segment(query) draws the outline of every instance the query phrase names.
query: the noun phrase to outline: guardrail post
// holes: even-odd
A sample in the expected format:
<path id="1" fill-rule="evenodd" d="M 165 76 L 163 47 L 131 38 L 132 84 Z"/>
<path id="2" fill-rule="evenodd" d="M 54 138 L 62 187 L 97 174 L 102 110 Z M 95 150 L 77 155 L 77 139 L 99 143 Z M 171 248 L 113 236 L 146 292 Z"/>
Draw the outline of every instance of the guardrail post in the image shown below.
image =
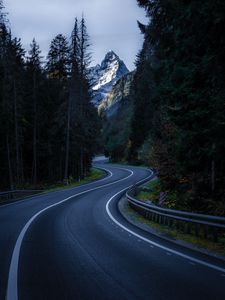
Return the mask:
<path id="1" fill-rule="evenodd" d="M 154 219 L 154 214 L 155 213 L 151 212 L 151 221 L 155 220 Z"/>
<path id="2" fill-rule="evenodd" d="M 186 226 L 186 233 L 189 234 L 191 233 L 191 227 L 190 223 L 187 223 Z"/>
<path id="3" fill-rule="evenodd" d="M 198 238 L 199 234 L 199 224 L 195 224 L 195 234 Z"/>
<path id="4" fill-rule="evenodd" d="M 208 225 L 205 225 L 204 228 L 204 238 L 207 239 L 208 235 Z"/>
<path id="5" fill-rule="evenodd" d="M 164 225 L 168 225 L 168 219 L 165 215 L 164 220 Z"/>
<path id="6" fill-rule="evenodd" d="M 150 218 L 151 222 L 153 219 L 153 214 L 154 213 L 150 212 Z"/>
<path id="7" fill-rule="evenodd" d="M 212 230 L 213 234 L 213 238 L 214 242 L 217 242 L 218 240 L 218 235 L 217 228 L 213 227 Z"/>
<path id="8" fill-rule="evenodd" d="M 180 230 L 183 231 L 184 231 L 185 225 L 181 220 L 180 225 Z"/>

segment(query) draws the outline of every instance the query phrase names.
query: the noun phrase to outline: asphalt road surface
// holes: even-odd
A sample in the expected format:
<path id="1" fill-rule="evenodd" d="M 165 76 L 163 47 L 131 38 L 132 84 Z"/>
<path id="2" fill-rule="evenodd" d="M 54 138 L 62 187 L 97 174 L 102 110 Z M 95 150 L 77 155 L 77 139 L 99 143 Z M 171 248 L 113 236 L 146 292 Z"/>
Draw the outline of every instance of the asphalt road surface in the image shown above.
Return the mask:
<path id="1" fill-rule="evenodd" d="M 139 299 L 153 300 L 188 299 L 220 300 L 225 299 L 225 266 L 218 261 L 165 241 L 139 229 L 124 219 L 119 212 L 117 206 L 120 197 L 128 187 L 151 176 L 151 172 L 145 169 L 97 163 L 99 167 L 103 167 L 109 171 L 107 177 L 99 181 L 71 189 L 41 195 L 18 202 L 0 206 L 0 300 L 76 300 Z"/>

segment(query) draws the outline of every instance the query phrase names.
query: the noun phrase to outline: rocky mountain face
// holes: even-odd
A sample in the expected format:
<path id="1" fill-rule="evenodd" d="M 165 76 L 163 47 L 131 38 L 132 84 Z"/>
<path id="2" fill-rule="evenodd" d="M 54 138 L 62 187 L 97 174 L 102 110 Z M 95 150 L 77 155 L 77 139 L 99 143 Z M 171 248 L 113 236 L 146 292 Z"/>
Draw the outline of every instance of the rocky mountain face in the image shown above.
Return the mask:
<path id="1" fill-rule="evenodd" d="M 134 75 L 134 71 L 126 74 L 117 81 L 112 88 L 111 92 L 109 92 L 101 102 L 98 107 L 99 114 L 104 114 L 109 119 L 115 115 L 118 111 L 124 104 L 126 102 L 130 102 L 130 90 Z M 126 104 L 129 105 L 129 103 Z"/>
<path id="2" fill-rule="evenodd" d="M 132 84 L 135 72 L 129 72 L 125 65 L 113 51 L 110 51 L 105 57 L 101 65 L 98 65 L 91 70 L 92 77 L 95 82 L 94 87 L 94 103 L 98 110 L 98 111 L 102 118 L 102 136 L 105 153 L 109 155 L 111 159 L 116 161 L 126 156 L 124 152 L 127 148 L 129 141 L 133 111 L 132 90 Z"/>
<path id="3" fill-rule="evenodd" d="M 111 92 L 114 85 L 120 78 L 129 73 L 128 69 L 124 63 L 113 51 L 109 51 L 99 66 L 99 64 L 94 67 L 90 68 L 90 78 L 93 85 L 93 96 L 94 94 L 93 100 L 94 106 L 98 107 L 106 96 Z"/>
<path id="4" fill-rule="evenodd" d="M 125 75 L 119 80 L 116 83 L 113 87 L 111 91 L 100 104 L 98 109 L 103 121 L 102 135 L 105 153 L 106 155 L 110 156 L 112 161 L 118 161 L 128 155 L 127 149 L 129 148 L 131 129 L 131 125 L 133 113 L 132 88 L 132 84 L 134 76 L 134 71 Z"/>

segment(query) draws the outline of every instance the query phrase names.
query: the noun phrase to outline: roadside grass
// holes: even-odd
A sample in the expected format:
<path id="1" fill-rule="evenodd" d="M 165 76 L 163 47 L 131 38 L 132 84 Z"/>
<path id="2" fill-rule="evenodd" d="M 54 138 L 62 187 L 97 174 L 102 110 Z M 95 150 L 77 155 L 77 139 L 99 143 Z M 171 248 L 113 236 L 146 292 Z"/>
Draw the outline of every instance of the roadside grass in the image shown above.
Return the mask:
<path id="1" fill-rule="evenodd" d="M 156 178 L 154 178 L 154 179 L 147 183 L 143 185 L 143 189 L 145 190 L 139 190 L 136 196 L 139 199 L 146 201 L 146 200 L 151 201 L 155 204 L 157 204 L 158 203 L 160 187 L 160 183 L 158 179 Z"/>
<path id="2" fill-rule="evenodd" d="M 94 168 L 92 168 L 89 175 L 87 176 L 83 179 L 79 181 L 71 180 L 70 184 L 69 185 L 65 185 L 61 182 L 44 188 L 43 192 L 49 192 L 58 191 L 64 189 L 68 189 L 82 185 L 97 180 L 101 178 L 106 174 L 104 171 Z"/>
<path id="3" fill-rule="evenodd" d="M 96 168 L 92 168 L 87 176 L 83 179 L 79 181 L 71 180 L 69 185 L 64 185 L 61 181 L 56 184 L 50 184 L 52 185 L 45 183 L 44 185 L 43 183 L 38 186 L 38 190 L 39 189 L 37 193 L 32 193 L 28 195 L 24 195 L 17 198 L 13 198 L 12 201 L 15 201 L 22 200 L 46 193 L 58 191 L 68 189 L 92 182 L 96 180 L 100 179 L 106 175 L 106 172 L 102 170 Z M 28 190 L 35 189 L 35 187 L 30 185 L 26 185 L 26 187 L 22 187 L 20 188 L 25 190 L 24 191 Z M 11 201 L 8 200 L 8 199 L 4 201 L 3 199 L 3 202 L 0 198 L 0 205 L 2 204 L 6 204 Z"/>
<path id="4" fill-rule="evenodd" d="M 142 223 L 143 222 L 154 228 L 164 234 L 165 234 L 174 239 L 184 241 L 198 247 L 199 248 L 206 249 L 208 250 L 225 256 L 225 237 L 219 238 L 217 243 L 213 242 L 214 241 L 207 240 L 202 237 L 196 237 L 195 235 L 191 234 L 187 234 L 180 231 L 174 228 L 171 228 L 165 225 L 158 224 L 150 221 L 141 216 L 140 219 L 142 219 Z"/>
<path id="5" fill-rule="evenodd" d="M 154 230 L 158 233 L 172 239 L 185 242 L 194 246 L 200 249 L 205 250 L 221 255 L 225 256 L 225 236 L 220 236 L 217 243 L 202 237 L 197 237 L 193 234 L 188 234 L 176 229 L 176 228 L 171 227 L 153 222 L 147 219 L 136 212 L 127 204 L 127 213 L 132 215 L 132 219 L 133 219 L 148 226 L 149 228 Z"/>

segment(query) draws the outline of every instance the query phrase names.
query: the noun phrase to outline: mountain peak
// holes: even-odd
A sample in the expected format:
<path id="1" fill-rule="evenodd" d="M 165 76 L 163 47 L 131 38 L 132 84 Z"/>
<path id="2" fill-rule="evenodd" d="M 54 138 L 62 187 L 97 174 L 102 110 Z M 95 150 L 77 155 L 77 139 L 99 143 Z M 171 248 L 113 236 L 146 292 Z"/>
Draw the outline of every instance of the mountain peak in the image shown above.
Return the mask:
<path id="1" fill-rule="evenodd" d="M 117 65 L 121 62 L 120 61 L 122 62 L 119 57 L 114 51 L 110 50 L 105 56 L 105 57 L 101 63 L 101 66 L 103 69 L 109 67 L 110 69 L 113 63 Z"/>
<path id="2" fill-rule="evenodd" d="M 108 59 L 109 60 L 119 59 L 118 55 L 112 50 L 110 50 L 110 52 L 109 50 L 105 56 L 105 59 L 104 60 Z"/>
<path id="3" fill-rule="evenodd" d="M 99 66 L 99 64 L 95 67 L 91 68 L 90 73 L 90 77 L 94 84 L 93 91 L 94 89 L 94 99 L 93 101 L 97 107 L 99 103 L 100 103 L 107 94 L 108 93 L 112 90 L 113 85 L 124 75 L 128 73 L 129 73 L 129 71 L 125 64 L 113 50 L 110 50 L 105 56 L 105 57 Z"/>

